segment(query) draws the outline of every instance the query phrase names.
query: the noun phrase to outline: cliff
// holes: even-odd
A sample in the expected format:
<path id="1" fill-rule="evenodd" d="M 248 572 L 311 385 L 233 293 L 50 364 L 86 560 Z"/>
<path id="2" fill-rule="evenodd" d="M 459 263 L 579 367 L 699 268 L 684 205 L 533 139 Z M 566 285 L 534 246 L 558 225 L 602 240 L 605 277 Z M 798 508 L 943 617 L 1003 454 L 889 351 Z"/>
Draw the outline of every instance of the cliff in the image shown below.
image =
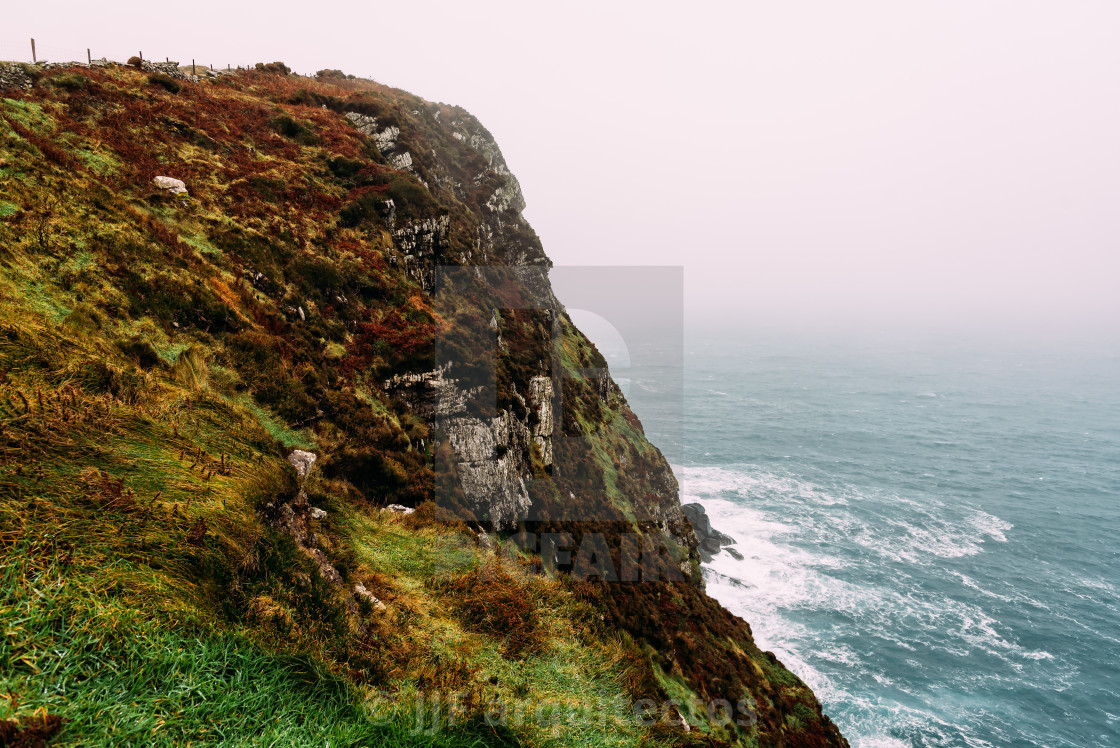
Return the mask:
<path id="1" fill-rule="evenodd" d="M 674 476 L 610 377 L 603 357 L 573 324 L 548 284 L 549 259 L 524 217 L 522 192 L 489 132 L 467 111 L 327 70 L 315 79 L 291 76 L 282 65 L 197 79 L 167 67 L 104 66 L 0 69 L 0 278 L 0 536 L 4 558 L 0 690 L 8 693 L 6 740 L 42 733 L 65 745 L 96 735 L 103 742 L 401 745 L 847 745 L 808 688 L 753 641 L 749 626 L 704 594 L 697 540 L 680 504 Z"/>

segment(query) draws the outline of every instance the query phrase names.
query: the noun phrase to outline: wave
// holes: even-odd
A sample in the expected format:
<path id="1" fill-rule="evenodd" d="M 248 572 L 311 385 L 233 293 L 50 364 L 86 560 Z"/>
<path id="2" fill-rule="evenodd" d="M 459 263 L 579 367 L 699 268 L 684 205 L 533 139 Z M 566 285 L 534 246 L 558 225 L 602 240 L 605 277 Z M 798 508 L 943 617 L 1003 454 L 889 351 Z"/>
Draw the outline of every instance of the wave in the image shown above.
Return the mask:
<path id="1" fill-rule="evenodd" d="M 944 563 L 980 554 L 988 543 L 1007 543 L 1012 524 L 986 511 L 925 496 L 921 500 L 851 486 L 816 483 L 794 475 L 748 469 L 674 466 L 682 487 L 682 500 L 702 503 L 716 528 L 734 538 L 742 560 L 718 553 L 704 570 L 709 592 L 730 610 L 750 621 L 758 646 L 774 653 L 815 691 L 854 746 L 992 745 L 969 727 L 985 721 L 977 706 L 935 699 L 914 684 L 936 682 L 941 665 L 990 661 L 1002 663 L 1000 672 L 967 671 L 958 688 L 976 694 L 1011 676 L 1026 683 L 1040 678 L 1055 658 L 1050 652 L 1025 646 L 973 594 L 1003 602 L 1022 602 L 987 590 L 966 574 L 943 568 Z M 1045 679 L 1058 689 L 1069 685 L 1076 671 L 1046 672 Z"/>

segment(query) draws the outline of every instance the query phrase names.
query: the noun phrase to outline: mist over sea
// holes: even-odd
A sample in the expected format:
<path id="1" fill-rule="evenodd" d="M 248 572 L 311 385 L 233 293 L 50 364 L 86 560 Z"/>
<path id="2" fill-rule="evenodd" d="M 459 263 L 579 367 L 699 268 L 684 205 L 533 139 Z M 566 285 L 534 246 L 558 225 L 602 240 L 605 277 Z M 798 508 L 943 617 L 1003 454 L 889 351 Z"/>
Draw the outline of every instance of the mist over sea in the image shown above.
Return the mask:
<path id="1" fill-rule="evenodd" d="M 759 645 L 774 652 L 813 688 L 853 746 L 1065 746 L 1120 747 L 1120 356 L 1117 351 L 967 344 L 955 340 L 851 343 L 778 337 L 732 338 L 688 339 L 683 384 L 666 368 L 646 360 L 630 367 L 606 350 L 651 438 L 675 462 L 684 500 L 703 503 L 715 527 L 737 539 L 742 562 L 723 552 L 705 569 L 709 592 L 751 623 Z"/>

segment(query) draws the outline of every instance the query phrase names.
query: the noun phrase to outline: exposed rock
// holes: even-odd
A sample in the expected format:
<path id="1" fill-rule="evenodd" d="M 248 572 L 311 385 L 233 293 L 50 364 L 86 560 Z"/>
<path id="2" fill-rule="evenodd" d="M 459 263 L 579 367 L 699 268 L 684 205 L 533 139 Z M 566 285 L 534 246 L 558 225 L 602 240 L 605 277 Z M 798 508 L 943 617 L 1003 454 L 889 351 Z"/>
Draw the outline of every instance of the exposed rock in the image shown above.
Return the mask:
<path id="1" fill-rule="evenodd" d="M 405 151 L 402 153 L 391 157 L 390 161 L 394 167 L 399 170 L 411 170 L 413 165 L 413 160 L 410 152 Z"/>
<path id="2" fill-rule="evenodd" d="M 529 396 L 538 420 L 533 427 L 533 438 L 541 451 L 542 461 L 546 468 L 553 464 L 553 452 L 552 439 L 554 432 L 553 403 L 555 392 L 551 377 L 545 376 L 537 376 L 530 381 Z"/>
<path id="3" fill-rule="evenodd" d="M 387 606 L 370 592 L 362 583 L 356 583 L 353 588 L 354 594 L 359 597 L 367 600 L 378 610 L 383 611 L 387 609 Z"/>
<path id="4" fill-rule="evenodd" d="M 448 377 L 449 365 L 428 372 L 396 375 L 384 383 L 385 389 L 392 392 L 399 397 L 417 413 L 430 418 L 446 418 L 465 411 L 468 399 L 479 392 L 481 388 L 460 388 L 458 380 Z"/>
<path id="5" fill-rule="evenodd" d="M 460 184 L 441 173 L 439 162 L 425 165 L 435 178 L 446 184 L 452 184 L 461 197 L 468 197 L 468 193 L 480 186 L 498 183 L 482 205 L 481 221 L 478 227 L 474 252 L 484 260 L 498 260 L 507 265 L 538 264 L 551 267 L 551 263 L 545 255 L 539 239 L 521 214 L 525 207 L 524 197 L 518 181 L 510 171 L 499 148 L 491 135 L 473 116 L 463 110 L 458 110 L 458 117 L 446 125 L 455 139 L 468 145 L 482 156 L 487 167 L 472 177 L 473 185 Z"/>
<path id="6" fill-rule="evenodd" d="M 411 514 L 416 511 L 414 508 L 408 507 L 398 504 L 390 504 L 384 508 L 384 511 L 405 515 Z"/>
<path id="7" fill-rule="evenodd" d="M 329 561 L 323 552 L 316 548 L 309 548 L 307 553 L 316 563 L 322 576 L 335 585 L 340 585 L 343 581 L 341 575 Z"/>
<path id="8" fill-rule="evenodd" d="M 155 62 L 144 59 L 141 63 L 141 69 L 146 72 L 163 74 L 169 77 L 187 81 L 191 76 L 181 70 L 178 62 Z"/>
<path id="9" fill-rule="evenodd" d="M 396 169 L 412 171 L 413 159 L 411 154 L 406 150 L 400 150 L 397 141 L 400 135 L 400 128 L 392 125 L 380 128 L 375 117 L 355 112 L 348 112 L 343 116 L 353 124 L 358 131 L 372 140 L 378 150 Z"/>
<path id="10" fill-rule="evenodd" d="M 431 293 L 435 287 L 435 268 L 449 246 L 450 215 L 409 222 L 391 232 L 394 244 L 403 257 L 405 272 Z M 391 217 L 395 217 L 395 206 L 390 205 L 389 213 Z"/>
<path id="11" fill-rule="evenodd" d="M 713 529 L 703 506 L 698 503 L 682 504 L 681 509 L 688 518 L 698 541 L 698 550 L 703 561 L 710 562 L 715 554 L 720 552 L 722 547 L 735 544 L 735 540 L 729 536 Z M 734 555 L 741 560 L 742 556 L 736 553 Z"/>
<path id="12" fill-rule="evenodd" d="M 301 484 L 306 480 L 318 456 L 311 452 L 296 449 L 288 457 L 288 461 L 296 470 L 298 479 Z"/>
<path id="13" fill-rule="evenodd" d="M 551 392 L 551 380 L 547 377 L 536 386 L 543 403 L 535 405 L 548 422 L 548 430 L 541 428 L 532 433 L 527 423 L 505 409 L 492 418 L 483 418 L 467 413 L 467 402 L 480 390 L 460 387 L 458 381 L 447 376 L 448 367 L 418 375 L 398 376 L 385 382 L 386 389 L 408 403 L 415 412 L 429 420 L 434 429 L 447 435 L 448 441 L 455 453 L 462 490 L 479 519 L 490 521 L 496 528 L 512 527 L 517 520 L 525 517 L 531 503 L 525 483 L 533 476 L 529 444 L 536 438 L 548 448 L 550 464 L 552 431 L 551 398 L 544 395 Z"/>
<path id="14" fill-rule="evenodd" d="M 325 519 L 327 515 L 326 511 L 320 508 L 311 507 L 310 512 L 310 517 L 315 520 L 320 520 Z"/>
<path id="15" fill-rule="evenodd" d="M 186 194 L 187 190 L 185 183 L 181 180 L 175 178 L 164 176 L 155 176 L 152 181 L 157 188 L 168 192 L 173 195 Z"/>
<path id="16" fill-rule="evenodd" d="M 32 67 L 19 63 L 0 63 L 0 90 L 10 89 L 23 90 L 30 90 L 34 84 L 34 75 Z"/>

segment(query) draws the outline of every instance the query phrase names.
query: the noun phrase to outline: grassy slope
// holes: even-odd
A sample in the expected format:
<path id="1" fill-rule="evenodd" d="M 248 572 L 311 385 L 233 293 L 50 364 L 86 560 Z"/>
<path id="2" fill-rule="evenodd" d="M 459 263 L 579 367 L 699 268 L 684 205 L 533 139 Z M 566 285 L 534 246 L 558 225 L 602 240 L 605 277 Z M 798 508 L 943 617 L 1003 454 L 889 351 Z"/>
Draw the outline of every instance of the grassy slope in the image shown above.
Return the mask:
<path id="1" fill-rule="evenodd" d="M 488 185 L 434 199 L 418 179 L 437 185 L 420 158 L 415 176 L 396 171 L 334 111 L 340 101 L 399 125 L 417 156 L 439 145 L 451 176 L 479 169 L 479 157 L 424 118 L 438 109 L 447 120 L 458 112 L 369 82 L 334 85 L 253 73 L 170 91 L 133 70 L 53 71 L 29 93 L 0 100 L 0 462 L 1 600 L 0 691 L 8 691 L 8 716 L 32 721 L 47 713 L 64 717 L 60 743 L 423 745 L 626 745 L 695 743 L 697 735 L 619 721 L 492 728 L 481 720 L 493 700 L 619 709 L 640 696 L 714 694 L 694 675 L 680 642 L 659 639 L 681 620 L 671 608 L 645 609 L 661 592 L 631 590 L 637 619 L 596 592 L 537 577 L 517 563 L 508 564 L 484 590 L 465 583 L 490 562 L 464 526 L 421 512 L 406 521 L 380 514 L 370 501 L 420 503 L 431 496 L 434 460 L 425 428 L 375 385 L 389 372 L 423 369 L 439 319 L 401 267 L 384 224 L 355 216 L 367 196 L 392 197 L 401 216 L 452 215 L 451 248 L 468 247 Z M 704 633 L 717 608 L 687 589 L 672 600 L 699 610 L 700 664 L 732 654 L 758 698 L 781 703 L 774 722 L 740 735 L 741 741 L 813 745 L 820 709 L 801 683 L 754 648 L 747 631 L 724 623 L 725 637 Z M 389 606 L 354 611 L 289 539 L 261 523 L 262 510 L 295 494 L 295 475 L 283 458 L 290 447 L 314 448 L 325 457 L 306 490 L 329 515 L 312 527 L 348 585 L 360 581 Z M 655 455 L 623 403 L 604 410 L 585 396 L 570 420 L 593 432 L 596 419 L 614 419 L 591 456 L 608 499 L 627 517 L 627 494 L 641 487 L 618 466 L 617 454 Z M 418 692 L 464 692 L 465 714 L 454 728 L 426 735 L 410 729 Z M 402 701 L 398 717 L 376 726 L 364 702 L 383 691 Z M 163 172 L 187 180 L 191 197 L 171 200 L 151 189 L 150 178 Z M 572 365 L 598 354 L 572 329 L 563 348 Z M 517 616 L 505 622 L 489 608 Z"/>

